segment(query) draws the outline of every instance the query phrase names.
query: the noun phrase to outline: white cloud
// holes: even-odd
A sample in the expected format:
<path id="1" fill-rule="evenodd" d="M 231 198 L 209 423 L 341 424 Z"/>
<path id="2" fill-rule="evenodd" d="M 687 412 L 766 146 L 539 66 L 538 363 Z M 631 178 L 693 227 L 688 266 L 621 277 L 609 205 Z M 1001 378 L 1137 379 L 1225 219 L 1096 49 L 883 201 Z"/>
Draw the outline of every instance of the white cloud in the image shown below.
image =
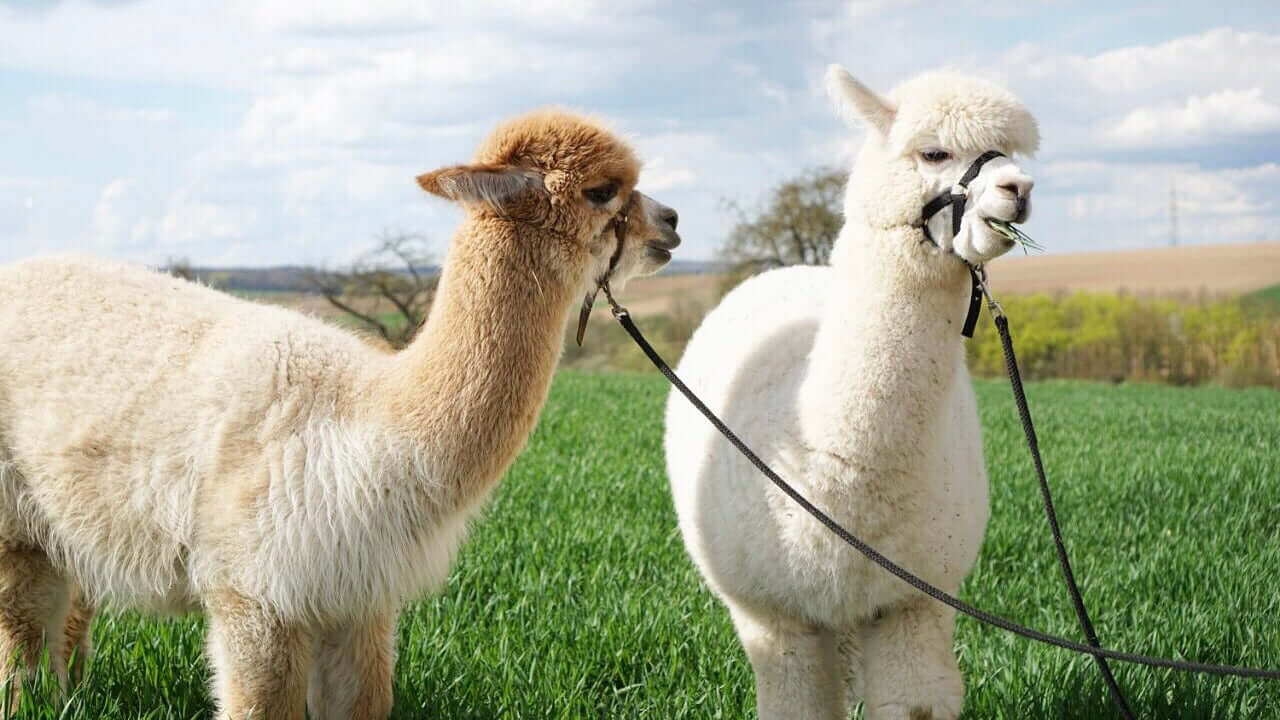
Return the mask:
<path id="1" fill-rule="evenodd" d="M 846 13 L 849 18 L 856 20 L 881 15 L 888 11 L 896 8 L 899 9 L 919 4 L 919 0 L 903 0 L 900 4 L 890 0 L 853 0 L 846 5 Z"/>
<path id="2" fill-rule="evenodd" d="M 146 204 L 138 195 L 136 179 L 128 178 L 119 178 L 107 184 L 101 191 L 92 213 L 91 242 L 100 252 L 117 253 L 127 253 L 152 239 L 153 223 L 145 216 Z"/>
<path id="3" fill-rule="evenodd" d="M 328 0 L 324 2 L 297 3 L 290 0 L 260 0 L 249 6 L 248 12 L 256 28 L 270 32 L 365 34 L 384 32 L 400 33 L 449 26 L 454 27 L 501 23 L 525 29 L 570 31 L 612 26 L 646 3 L 593 0 L 497 0 L 481 3 L 433 3 L 416 0 L 383 0 L 374 4 L 363 0 Z"/>
<path id="4" fill-rule="evenodd" d="M 164 108 L 137 108 L 107 105 L 85 97 L 67 94 L 49 93 L 30 98 L 26 104 L 27 110 L 35 123 L 43 124 L 72 121 L 84 127 L 92 127 L 100 131 L 103 125 L 125 127 L 152 126 L 170 123 L 176 118 L 172 110 Z"/>
<path id="5" fill-rule="evenodd" d="M 1167 243 L 1170 233 L 1170 190 L 1175 190 L 1180 240 L 1187 243 L 1250 242 L 1270 236 L 1274 239 L 1274 224 L 1279 206 L 1273 199 L 1280 190 L 1280 164 L 1271 162 L 1249 167 L 1211 170 L 1192 163 L 1132 163 L 1097 161 L 1059 161 L 1044 164 L 1036 173 L 1038 198 L 1029 231 L 1033 236 L 1074 241 L 1079 248 L 1127 247 Z"/>
<path id="6" fill-rule="evenodd" d="M 692 168 L 682 165 L 674 166 L 671 160 L 666 155 L 657 155 L 646 160 L 640 182 L 644 191 L 649 193 L 658 192 L 673 188 L 692 185 L 697 179 L 697 174 Z"/>
<path id="7" fill-rule="evenodd" d="M 155 231 L 160 241 L 161 246 L 176 250 L 197 246 L 213 241 L 219 244 L 228 240 L 243 240 L 249 237 L 257 218 L 257 211 L 253 208 L 223 205 L 203 200 L 190 199 L 180 195 L 173 199 Z M 141 224 L 149 229 L 149 222 L 144 220 Z"/>
<path id="8" fill-rule="evenodd" d="M 651 0 L 503 0 L 493 3 L 232 0 L 215 6 L 193 0 L 145 0 L 113 9 L 71 2 L 23 18 L 0 12 L 0 66 L 74 75 L 78 85 L 42 89 L 0 120 L 5 135 L 35 137 L 69 157 L 106 147 L 89 171 L 48 187 L 0 187 L 0 257 L 69 245 L 92 236 L 103 251 L 153 262 L 184 253 L 197 262 L 335 262 L 359 253 L 383 227 L 420 231 L 443 243 L 460 217 L 455 207 L 424 196 L 411 179 L 421 171 L 468 160 L 481 136 L 505 115 L 546 103 L 588 106 L 631 134 L 646 164 L 640 187 L 680 211 L 685 257 L 709 257 L 727 229 L 721 198 L 753 204 L 776 182 L 810 165 L 847 164 L 860 137 L 837 124 L 821 91 L 822 66 L 840 60 L 881 91 L 920 70 L 942 64 L 999 78 L 1022 96 L 1042 122 L 1044 139 L 1034 234 L 1060 246 L 1161 242 L 1169 176 L 1177 180 L 1185 235 L 1248 237 L 1280 219 L 1273 197 L 1280 189 L 1273 165 L 1214 171 L 1217 144 L 1251 142 L 1280 128 L 1280 35 L 1223 28 L 1097 53 L 1072 52 L 1050 44 L 990 42 L 990 16 L 1037 13 L 1038 4 L 972 1 L 947 11 L 970 24 L 938 20 L 936 8 L 920 3 L 853 2 L 817 11 L 805 3 L 783 9 L 796 17 L 788 27 L 748 7 L 653 7 Z M 129 89 L 176 88 L 179 100 L 156 102 L 76 89 L 102 77 L 124 79 Z M 187 98 L 223 108 L 217 123 L 195 117 Z M 1179 161 L 1133 163 L 1132 157 L 1155 149 Z M 29 175 L 30 168 L 3 166 L 2 173 Z"/>
<path id="9" fill-rule="evenodd" d="M 1204 96 L 1190 96 L 1183 102 L 1140 107 L 1128 112 L 1118 124 L 1107 132 L 1108 137 L 1119 144 L 1131 147 L 1162 145 L 1195 145 L 1243 135 L 1280 131 L 1280 107 L 1265 99 L 1261 87 L 1247 90 L 1224 90 Z"/>
<path id="10" fill-rule="evenodd" d="M 1008 81 L 1042 120 L 1046 155 L 1100 146 L 1139 149 L 1160 145 L 1200 144 L 1280 129 L 1280 109 L 1272 99 L 1280 96 L 1280 76 L 1271 69 L 1280 66 L 1280 35 L 1218 28 L 1156 44 L 1115 49 L 1090 56 L 1052 51 L 1033 44 L 1021 44 L 1000 56 L 997 64 L 1006 69 Z"/>
<path id="11" fill-rule="evenodd" d="M 257 32 L 246 32 L 245 22 L 225 9 L 229 6 L 213 5 L 195 0 L 151 0 L 114 6 L 66 1 L 39 15 L 0 14 L 0 65 L 87 77 L 193 83 L 208 87 L 246 87 L 255 83 L 256 59 L 271 52 L 270 39 Z"/>

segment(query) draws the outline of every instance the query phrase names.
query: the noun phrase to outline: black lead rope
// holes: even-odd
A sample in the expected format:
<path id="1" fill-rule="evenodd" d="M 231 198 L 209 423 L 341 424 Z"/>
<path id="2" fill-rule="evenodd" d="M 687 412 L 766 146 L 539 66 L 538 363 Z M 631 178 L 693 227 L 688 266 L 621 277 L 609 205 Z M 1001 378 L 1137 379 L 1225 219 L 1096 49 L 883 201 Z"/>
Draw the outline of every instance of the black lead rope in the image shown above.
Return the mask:
<path id="1" fill-rule="evenodd" d="M 1008 326 L 1007 318 L 993 301 L 991 312 L 1003 346 L 1005 361 L 1013 394 L 1038 481 L 1046 516 L 1051 530 L 1060 567 L 1080 625 L 1091 647 L 1100 649 L 1101 645 L 1092 623 L 1076 581 L 1064 544 L 1038 446 L 1038 441 L 1027 403 Z M 1134 715 L 1105 658 L 1099 654 L 1093 656 L 1105 682 L 1112 700 L 1127 720 L 1134 720 Z M 983 288 L 977 271 L 971 268 L 975 284 Z"/>
<path id="2" fill-rule="evenodd" d="M 809 501 L 768 466 L 691 391 L 646 340 L 625 309 L 605 291 L 615 317 L 652 363 L 731 444 L 736 448 L 781 491 L 842 540 L 875 563 L 922 593 L 976 620 L 1031 640 L 1097 658 L 1188 672 L 1271 680 L 1280 680 L 1280 670 L 1255 668 L 1169 659 L 1107 649 L 1097 645 L 1091 646 L 1033 629 L 975 607 L 930 584 L 892 561 L 849 532 Z M 1007 326 L 1001 338 L 1007 336 Z"/>
<path id="3" fill-rule="evenodd" d="M 1054 540 L 1058 561 L 1081 628 L 1091 647 L 1097 648 L 1101 646 L 1080 592 L 1064 545 L 1039 451 L 1034 429 L 1026 402 L 1006 319 L 995 301 L 991 298 L 991 312 L 1000 335 L 1011 385 L 1038 480 L 1045 512 Z M 990 149 L 978 156 L 950 191 L 939 195 L 927 203 L 922 210 L 922 228 L 924 237 L 936 246 L 928 228 L 928 220 L 949 205 L 951 209 L 951 228 L 953 245 L 960 232 L 965 205 L 968 201 L 969 185 L 980 173 L 984 164 L 1004 154 Z M 967 313 L 961 332 L 966 339 L 973 337 L 981 307 L 981 300 L 986 288 L 984 270 L 965 261 L 971 277 L 971 295 Z M 1134 715 L 1104 657 L 1094 655 L 1095 660 L 1112 700 L 1127 720 L 1134 720 Z"/>

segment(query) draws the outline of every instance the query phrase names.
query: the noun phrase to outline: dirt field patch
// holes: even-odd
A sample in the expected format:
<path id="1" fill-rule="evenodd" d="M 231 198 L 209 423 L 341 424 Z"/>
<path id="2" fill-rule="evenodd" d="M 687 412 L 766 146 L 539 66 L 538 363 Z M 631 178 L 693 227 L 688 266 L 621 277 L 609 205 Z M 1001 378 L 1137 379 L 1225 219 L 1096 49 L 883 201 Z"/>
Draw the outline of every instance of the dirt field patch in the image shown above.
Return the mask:
<path id="1" fill-rule="evenodd" d="M 1280 284 L 1280 242 L 1250 244 L 1199 246 L 1025 256 L 1011 254 L 994 262 L 990 269 L 992 285 L 997 294 L 1016 295 L 1057 291 L 1126 292 L 1142 295 L 1234 295 Z M 672 313 L 682 304 L 706 311 L 717 303 L 723 276 L 719 274 L 675 274 L 634 279 L 619 298 L 637 317 Z M 331 319 L 341 316 L 321 296 L 296 293 L 281 293 L 259 298 Z"/>
<path id="2" fill-rule="evenodd" d="M 1138 294 L 1174 294 L 1207 292 L 1214 295 L 1244 293 L 1280 283 L 1280 242 L 1248 244 L 1177 247 L 1070 254 L 1025 256 L 1010 254 L 994 262 L 990 268 L 991 284 L 995 291 L 1007 294 L 1065 291 L 1113 292 L 1122 290 Z"/>

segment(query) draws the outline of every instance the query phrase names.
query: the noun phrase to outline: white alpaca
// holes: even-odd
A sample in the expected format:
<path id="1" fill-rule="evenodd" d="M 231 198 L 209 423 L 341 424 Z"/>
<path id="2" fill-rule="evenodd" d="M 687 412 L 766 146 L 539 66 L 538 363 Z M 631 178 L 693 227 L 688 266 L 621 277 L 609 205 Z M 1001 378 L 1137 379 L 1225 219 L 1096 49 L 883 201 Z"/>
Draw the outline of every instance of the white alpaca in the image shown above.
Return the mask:
<path id="1" fill-rule="evenodd" d="M 911 79 L 882 100 L 835 65 L 827 74 L 827 90 L 846 120 L 863 119 L 870 128 L 852 172 L 844 206 L 846 218 L 829 266 L 780 269 L 749 280 L 729 294 L 694 333 L 677 372 L 763 459 L 844 527 L 905 567 L 945 590 L 955 592 L 975 561 L 988 515 L 988 491 L 979 424 L 960 333 L 968 306 L 970 274 L 961 258 L 979 265 L 1007 251 L 1011 245 L 981 219 L 1024 221 L 1032 182 L 1007 156 L 988 162 L 972 185 L 959 236 L 952 238 L 949 209 L 930 221 L 931 243 L 922 230 L 922 206 L 951 187 L 984 150 L 1031 154 L 1039 143 L 1035 120 L 1010 93 L 984 81 L 943 72 Z M 681 396 L 672 392 L 667 409 L 666 448 L 671 485 L 686 547 L 713 590 L 727 605 L 754 670 L 761 720 L 845 718 L 856 698 L 864 702 L 868 720 L 955 718 L 963 706 L 963 685 L 952 649 L 953 613 L 871 563 L 781 494 Z"/>
<path id="2" fill-rule="evenodd" d="M 209 651 L 220 718 L 321 719 L 383 718 L 390 712 L 396 612 L 400 604 L 443 583 L 469 521 L 522 446 L 541 409 L 563 341 L 567 317 L 616 256 L 615 287 L 628 276 L 661 268 L 678 242 L 675 212 L 633 191 L 640 165 L 626 144 L 588 121 L 557 111 L 541 111 L 505 123 L 484 142 L 473 165 L 445 168 L 418 178 L 425 190 L 465 204 L 468 217 L 452 241 L 429 319 L 410 347 L 393 354 L 327 324 L 142 269 L 88 259 L 36 259 L 0 269 L 0 686 L 12 676 L 10 657 L 33 664 L 46 640 L 55 670 L 65 676 L 68 652 L 85 646 L 83 631 L 94 601 L 102 599 L 161 612 L 203 609 L 209 616 Z M 623 212 L 630 216 L 625 235 L 614 230 Z"/>

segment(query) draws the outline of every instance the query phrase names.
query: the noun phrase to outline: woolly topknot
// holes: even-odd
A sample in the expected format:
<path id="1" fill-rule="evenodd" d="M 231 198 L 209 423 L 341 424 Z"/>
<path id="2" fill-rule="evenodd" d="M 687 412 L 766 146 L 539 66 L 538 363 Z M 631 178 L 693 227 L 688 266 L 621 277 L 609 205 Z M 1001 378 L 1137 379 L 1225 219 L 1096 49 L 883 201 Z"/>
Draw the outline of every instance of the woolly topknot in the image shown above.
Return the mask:
<path id="1" fill-rule="evenodd" d="M 630 147 L 614 134 L 587 118 L 557 108 L 544 108 L 518 116 L 497 127 L 481 144 L 474 159 L 478 163 L 524 167 L 559 176 L 548 176 L 548 190 L 554 193 L 559 189 L 556 185 L 577 186 L 586 181 L 601 178 L 617 179 L 628 192 L 637 182 L 641 164 Z"/>
<path id="2" fill-rule="evenodd" d="M 1038 123 L 1024 105 L 1009 91 L 991 82 L 970 76 L 951 72 L 937 71 L 919 75 L 903 83 L 889 93 L 888 97 L 897 107 L 897 114 L 888 141 L 896 151 L 903 152 L 934 141 L 950 149 L 975 153 L 995 149 L 1011 154 L 1033 156 L 1039 145 Z"/>

